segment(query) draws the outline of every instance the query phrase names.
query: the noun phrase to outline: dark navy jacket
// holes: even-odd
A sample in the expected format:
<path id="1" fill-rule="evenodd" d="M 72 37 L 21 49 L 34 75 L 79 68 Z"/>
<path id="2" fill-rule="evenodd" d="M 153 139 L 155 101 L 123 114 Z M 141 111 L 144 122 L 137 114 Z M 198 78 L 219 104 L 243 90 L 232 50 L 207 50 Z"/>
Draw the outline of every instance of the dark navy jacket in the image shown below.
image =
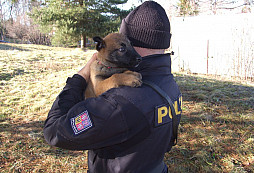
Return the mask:
<path id="1" fill-rule="evenodd" d="M 172 116 L 170 112 L 170 108 L 165 100 L 149 86 L 143 85 L 137 88 L 133 88 L 125 86 L 112 89 L 96 98 L 83 99 L 83 93 L 86 86 L 86 81 L 80 76 L 76 74 L 72 78 L 68 78 L 66 85 L 55 101 L 48 115 L 44 129 L 44 135 L 47 142 L 52 145 L 66 149 L 77 150 L 89 150 L 88 166 L 91 173 L 95 172 L 102 173 L 125 173 L 129 172 L 137 173 L 148 172 L 162 162 L 165 153 L 171 149 L 172 145 L 170 142 L 172 135 Z M 142 74 L 143 79 L 151 81 L 156 84 L 169 95 L 174 104 L 175 110 L 178 117 L 178 122 L 180 121 L 182 100 L 181 94 L 171 72 L 171 61 L 169 53 L 162 55 L 154 55 L 143 57 L 141 64 L 134 70 Z"/>

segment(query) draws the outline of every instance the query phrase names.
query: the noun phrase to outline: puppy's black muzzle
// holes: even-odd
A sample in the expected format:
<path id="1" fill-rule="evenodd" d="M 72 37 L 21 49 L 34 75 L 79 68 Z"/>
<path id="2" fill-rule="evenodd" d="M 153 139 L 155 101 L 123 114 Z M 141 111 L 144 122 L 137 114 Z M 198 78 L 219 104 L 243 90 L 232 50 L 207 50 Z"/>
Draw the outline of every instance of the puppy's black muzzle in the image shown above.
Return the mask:
<path id="1" fill-rule="evenodd" d="M 136 56 L 132 57 L 128 65 L 130 66 L 128 67 L 137 67 L 140 63 L 142 60 L 143 59 L 139 56 Z"/>

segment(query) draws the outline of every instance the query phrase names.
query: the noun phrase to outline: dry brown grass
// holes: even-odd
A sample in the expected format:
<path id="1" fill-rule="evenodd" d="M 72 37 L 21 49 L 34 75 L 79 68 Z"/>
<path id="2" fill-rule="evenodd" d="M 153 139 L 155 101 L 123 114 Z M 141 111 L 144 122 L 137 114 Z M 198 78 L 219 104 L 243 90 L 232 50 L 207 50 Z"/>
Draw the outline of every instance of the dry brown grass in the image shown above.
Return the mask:
<path id="1" fill-rule="evenodd" d="M 64 86 L 67 77 L 75 73 L 86 63 L 87 59 L 91 57 L 94 51 L 82 51 L 79 49 L 55 48 L 45 46 L 29 45 L 7 44 L 0 44 L 0 61 L 1 65 L 0 74 L 0 94 L 1 98 L 0 119 L 0 137 L 1 141 L 0 148 L 0 172 L 75 172 L 87 169 L 86 160 L 86 151 L 81 151 L 77 152 L 63 150 L 49 146 L 44 140 L 42 130 L 44 121 L 51 106 L 55 98 Z"/>
<path id="2" fill-rule="evenodd" d="M 94 51 L 82 51 L 78 49 L 55 48 L 45 46 L 6 44 L 0 44 L 0 94 L 1 98 L 0 117 L 0 172 L 84 172 L 87 168 L 86 159 L 86 151 L 69 151 L 49 146 L 44 140 L 42 130 L 44 121 L 51 106 L 55 98 L 64 86 L 67 77 L 77 72 L 92 55 Z M 183 94 L 184 103 L 184 107 L 181 125 L 179 135 L 178 145 L 165 155 L 165 161 L 168 165 L 171 172 L 251 172 L 254 168 L 254 145 L 253 127 L 254 119 L 254 88 L 251 86 L 246 86 L 236 83 L 217 80 L 210 78 L 181 74 L 175 74 L 176 80 L 180 87 Z"/>
<path id="3" fill-rule="evenodd" d="M 250 86 L 245 86 L 241 84 L 212 79 L 211 77 L 200 77 L 195 75 L 177 74 L 176 76 L 176 80 L 180 87 L 183 94 L 184 103 L 183 105 L 184 109 L 183 112 L 178 145 L 171 150 L 165 157 L 170 169 L 170 172 L 252 172 L 254 169 L 254 138 L 253 134 L 254 116 L 254 87 Z"/>

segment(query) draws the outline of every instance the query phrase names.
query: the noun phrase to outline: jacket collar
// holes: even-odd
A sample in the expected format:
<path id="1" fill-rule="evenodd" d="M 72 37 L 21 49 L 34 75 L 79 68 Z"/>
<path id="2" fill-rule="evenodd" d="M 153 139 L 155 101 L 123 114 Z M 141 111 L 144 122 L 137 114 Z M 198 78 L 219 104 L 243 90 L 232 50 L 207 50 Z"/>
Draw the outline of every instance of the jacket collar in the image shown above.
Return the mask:
<path id="1" fill-rule="evenodd" d="M 171 73 L 171 59 L 170 54 L 153 54 L 155 55 L 151 55 L 143 57 L 142 56 L 142 60 L 138 67 L 135 68 L 130 70 L 132 70 L 138 72 L 142 74 L 142 76 L 160 75 L 172 74 Z"/>

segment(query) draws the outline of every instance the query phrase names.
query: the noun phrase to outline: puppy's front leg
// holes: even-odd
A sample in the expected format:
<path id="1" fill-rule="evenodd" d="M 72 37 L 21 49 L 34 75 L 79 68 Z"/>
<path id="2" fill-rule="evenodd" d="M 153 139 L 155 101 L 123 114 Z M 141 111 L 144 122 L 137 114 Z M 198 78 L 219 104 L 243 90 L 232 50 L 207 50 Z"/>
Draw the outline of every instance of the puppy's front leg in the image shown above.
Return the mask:
<path id="1" fill-rule="evenodd" d="M 95 86 L 94 91 L 95 89 L 96 96 L 98 96 L 103 93 L 112 88 L 116 88 L 120 86 L 125 86 L 138 87 L 142 85 L 142 77 L 140 73 L 129 71 L 125 71 L 124 73 L 120 73 L 114 74 L 110 77 L 104 80 L 98 81 Z"/>
<path id="2" fill-rule="evenodd" d="M 142 75 L 139 73 L 127 70 L 123 73 L 121 73 L 116 76 L 115 77 L 119 86 L 123 85 L 125 86 L 138 87 L 142 85 Z"/>

